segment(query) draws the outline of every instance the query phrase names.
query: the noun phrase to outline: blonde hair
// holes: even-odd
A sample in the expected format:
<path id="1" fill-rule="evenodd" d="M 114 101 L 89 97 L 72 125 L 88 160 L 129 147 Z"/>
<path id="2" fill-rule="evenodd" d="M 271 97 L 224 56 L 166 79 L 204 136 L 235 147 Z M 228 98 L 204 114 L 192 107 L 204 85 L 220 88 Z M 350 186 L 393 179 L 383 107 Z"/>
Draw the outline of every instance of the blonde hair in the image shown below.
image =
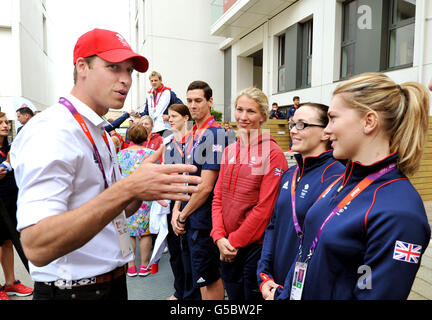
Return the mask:
<path id="1" fill-rule="evenodd" d="M 258 103 L 260 107 L 260 111 L 261 113 L 265 118 L 264 123 L 268 120 L 269 114 L 269 104 L 267 96 L 259 89 L 254 87 L 250 87 L 250 88 L 243 89 L 237 96 L 235 100 L 235 106 L 237 106 L 237 103 L 240 97 L 245 96 L 246 96 Z"/>
<path id="2" fill-rule="evenodd" d="M 161 74 L 155 71 L 152 71 L 150 75 L 149 74 L 149 79 L 153 77 L 157 77 L 158 79 L 162 81 L 162 77 Z"/>
<path id="3" fill-rule="evenodd" d="M 153 120 L 150 116 L 146 115 L 145 115 L 141 117 L 140 120 L 141 124 L 145 119 L 148 119 L 153 127 L 153 124 L 154 126 Z"/>
<path id="4" fill-rule="evenodd" d="M 390 138 L 390 153 L 398 152 L 398 167 L 405 175 L 410 175 L 416 172 L 419 167 L 427 134 L 428 127 L 429 105 L 429 94 L 426 88 L 422 84 L 415 82 L 408 82 L 398 85 L 386 75 L 381 73 L 364 73 L 352 78 L 338 86 L 332 95 L 342 94 L 349 107 L 356 109 L 362 116 L 371 110 L 377 113 L 379 118 L 379 122 L 385 132 Z"/>

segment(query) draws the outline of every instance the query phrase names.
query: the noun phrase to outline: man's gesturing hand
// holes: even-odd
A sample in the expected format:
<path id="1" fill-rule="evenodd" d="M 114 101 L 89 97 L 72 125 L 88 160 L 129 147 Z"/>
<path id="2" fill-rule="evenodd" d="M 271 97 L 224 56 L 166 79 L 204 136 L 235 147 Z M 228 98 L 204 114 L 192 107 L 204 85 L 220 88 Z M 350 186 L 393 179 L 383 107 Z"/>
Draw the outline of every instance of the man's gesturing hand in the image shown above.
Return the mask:
<path id="1" fill-rule="evenodd" d="M 128 177 L 128 184 L 136 199 L 149 201 L 154 200 L 173 200 L 188 201 L 190 197 L 187 193 L 194 193 L 198 191 L 197 185 L 201 182 L 201 177 L 186 174 L 194 172 L 198 169 L 192 165 L 177 164 L 173 165 L 165 165 L 155 164 L 161 157 L 166 147 L 162 146 L 154 153 L 150 156 L 137 168 L 133 174 Z"/>

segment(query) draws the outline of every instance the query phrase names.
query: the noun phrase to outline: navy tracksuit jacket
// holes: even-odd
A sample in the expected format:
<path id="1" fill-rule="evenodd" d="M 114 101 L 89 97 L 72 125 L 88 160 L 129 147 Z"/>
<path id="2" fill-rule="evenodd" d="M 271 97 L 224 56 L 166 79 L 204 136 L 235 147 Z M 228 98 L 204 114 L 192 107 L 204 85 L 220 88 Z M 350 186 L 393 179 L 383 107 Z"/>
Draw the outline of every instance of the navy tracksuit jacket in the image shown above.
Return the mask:
<path id="1" fill-rule="evenodd" d="M 271 220 L 265 232 L 264 242 L 261 257 L 258 263 L 257 273 L 259 286 L 263 283 L 263 278 L 259 274 L 264 273 L 278 284 L 283 285 L 290 267 L 296 256 L 299 244 L 299 240 L 294 227 L 292 215 L 291 192 L 291 183 L 294 172 L 297 167 L 300 168 L 296 177 L 301 179 L 297 182 L 296 195 L 296 210 L 300 226 L 303 226 L 304 217 L 307 211 L 328 185 L 343 174 L 345 167 L 338 161 L 332 157 L 332 151 L 328 151 L 316 157 L 308 157 L 304 159 L 298 154 L 295 155 L 298 165 L 292 167 L 284 173 L 281 180 L 280 189 Z"/>
<path id="2" fill-rule="evenodd" d="M 421 256 L 425 251 L 429 242 L 431 233 L 423 203 L 418 193 L 403 173 L 396 168 L 376 180 L 341 211 L 328 222 L 322 233 L 314 254 L 308 264 L 302 299 L 407 299 L 421 261 Z M 347 164 L 343 180 L 339 181 L 324 199 L 319 200 L 308 212 L 305 219 L 305 233 L 303 251 L 308 251 L 323 221 L 336 206 L 363 178 L 397 161 L 397 152 L 371 165 L 366 166 L 356 162 Z M 275 299 L 289 299 L 295 262 L 292 262 L 283 288 L 276 289 Z M 364 276 L 369 269 L 367 280 Z"/>

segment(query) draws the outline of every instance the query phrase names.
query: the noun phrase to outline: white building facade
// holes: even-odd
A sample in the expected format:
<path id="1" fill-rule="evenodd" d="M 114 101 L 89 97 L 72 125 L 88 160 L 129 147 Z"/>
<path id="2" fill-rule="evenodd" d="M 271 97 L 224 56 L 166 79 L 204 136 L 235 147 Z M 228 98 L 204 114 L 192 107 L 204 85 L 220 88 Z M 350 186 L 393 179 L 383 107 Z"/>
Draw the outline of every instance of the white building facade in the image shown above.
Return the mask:
<path id="1" fill-rule="evenodd" d="M 268 96 L 271 103 L 276 102 L 281 106 L 291 105 L 294 96 L 299 96 L 302 102 L 309 101 L 329 104 L 332 92 L 340 81 L 363 72 L 384 72 L 397 82 L 417 81 L 427 85 L 432 75 L 432 41 L 426 41 L 432 37 L 432 2 L 424 0 L 219 0 L 213 0 L 212 5 L 213 11 L 218 13 L 217 18 L 211 26 L 211 34 L 226 38 L 218 44 L 225 57 L 225 113 L 230 113 L 233 120 L 232 101 L 240 90 L 249 86 L 259 86 Z"/>
<path id="2" fill-rule="evenodd" d="M 131 42 L 135 50 L 149 59 L 149 70 L 144 74 L 135 73 L 135 79 L 130 93 L 132 97 L 132 108 L 140 111 L 144 109 L 147 92 L 151 89 L 149 81 L 149 74 L 153 71 L 159 72 L 162 76 L 162 82 L 173 90 L 182 101 L 186 104 L 186 93 L 188 85 L 194 80 L 202 80 L 208 83 L 213 90 L 214 108 L 222 113 L 224 106 L 224 58 L 223 51 L 219 50 L 219 44 L 223 38 L 210 35 L 211 19 L 211 0 L 130 0 Z"/>
<path id="3" fill-rule="evenodd" d="M 50 27 L 50 21 L 45 6 L 45 0 L 0 0 L 0 56 L 0 104 L 2 111 L 7 113 L 8 118 L 12 120 L 16 119 L 15 110 L 20 102 L 27 101 L 31 108 L 41 110 L 45 109 L 53 100 L 53 91 L 54 83 L 52 75 L 53 62 L 50 56 L 50 45 L 48 31 Z"/>

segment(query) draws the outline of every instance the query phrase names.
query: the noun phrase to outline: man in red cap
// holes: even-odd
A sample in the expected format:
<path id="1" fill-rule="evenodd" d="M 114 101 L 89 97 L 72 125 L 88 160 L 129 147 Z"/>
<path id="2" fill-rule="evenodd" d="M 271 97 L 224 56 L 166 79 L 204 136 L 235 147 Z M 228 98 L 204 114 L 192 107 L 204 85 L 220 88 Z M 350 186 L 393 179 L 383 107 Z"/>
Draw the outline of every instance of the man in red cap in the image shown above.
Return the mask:
<path id="1" fill-rule="evenodd" d="M 129 177 L 121 179 L 114 146 L 104 129 L 107 123 L 102 117 L 110 108 L 121 109 L 131 86 L 133 69 L 144 73 L 149 66 L 146 58 L 134 52 L 122 36 L 112 31 L 95 29 L 80 37 L 74 49 L 75 84 L 70 94 L 60 98 L 59 102 L 46 110 L 27 125 L 26 129 L 15 140 L 11 152 L 11 160 L 20 194 L 18 200 L 17 218 L 23 247 L 29 260 L 30 274 L 35 282 L 33 299 L 127 299 L 125 268 L 128 262 L 134 258 L 125 221 L 126 216 L 134 214 L 144 200 L 169 199 L 173 200 L 190 199 L 185 194 L 198 191 L 195 185 L 202 181 L 195 176 L 177 174 L 196 171 L 195 166 L 177 165 L 157 165 L 153 163 L 164 153 L 162 147 L 135 170 Z"/>

